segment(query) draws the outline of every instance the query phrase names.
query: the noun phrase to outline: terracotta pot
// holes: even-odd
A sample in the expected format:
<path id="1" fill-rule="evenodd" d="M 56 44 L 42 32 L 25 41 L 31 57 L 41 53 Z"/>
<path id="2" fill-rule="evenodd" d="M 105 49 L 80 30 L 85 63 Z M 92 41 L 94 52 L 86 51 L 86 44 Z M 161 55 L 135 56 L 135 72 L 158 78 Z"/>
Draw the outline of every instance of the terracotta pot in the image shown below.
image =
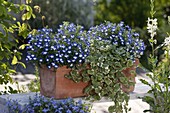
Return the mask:
<path id="1" fill-rule="evenodd" d="M 127 68 L 124 70 L 123 71 L 124 75 L 128 78 L 128 80 L 134 83 L 134 85 L 128 86 L 122 85 L 122 90 L 127 93 L 133 92 L 135 88 L 135 85 L 136 81 L 135 80 L 136 74 L 135 74 L 130 71 L 136 71 L 136 68 L 139 63 L 139 61 L 140 60 L 136 59 L 134 65 L 131 67 Z"/>
<path id="2" fill-rule="evenodd" d="M 65 66 L 57 68 L 57 70 L 52 69 L 48 69 L 46 66 L 42 66 L 39 70 L 40 70 L 40 93 L 45 96 L 49 97 L 53 97 L 57 99 L 60 99 L 70 97 L 81 97 L 86 95 L 83 92 L 85 87 L 87 87 L 88 83 L 81 82 L 77 83 L 64 77 L 65 74 L 70 74 L 68 73 L 72 70 L 69 68 L 68 68 Z"/>

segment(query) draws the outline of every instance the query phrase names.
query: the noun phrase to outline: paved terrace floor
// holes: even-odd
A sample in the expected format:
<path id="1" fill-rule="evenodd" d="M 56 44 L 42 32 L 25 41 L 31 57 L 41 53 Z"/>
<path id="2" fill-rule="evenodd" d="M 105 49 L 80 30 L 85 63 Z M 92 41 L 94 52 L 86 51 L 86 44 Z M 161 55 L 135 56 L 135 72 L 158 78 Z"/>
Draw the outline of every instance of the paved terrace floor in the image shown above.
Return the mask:
<path id="1" fill-rule="evenodd" d="M 148 104 L 144 102 L 140 99 L 137 97 L 141 97 L 145 95 L 146 95 L 146 93 L 149 89 L 149 87 L 145 85 L 140 82 L 140 79 L 144 79 L 148 81 L 151 81 L 145 76 L 146 72 L 138 68 L 137 71 L 136 84 L 134 92 L 130 93 L 130 96 L 129 107 L 131 107 L 131 111 L 128 113 L 143 113 L 143 110 L 148 109 L 149 109 L 149 105 Z M 98 101 L 91 104 L 93 104 L 92 113 L 108 113 L 108 111 L 107 110 L 110 105 L 114 105 L 113 104 L 112 102 L 108 100 L 103 98 L 101 101 Z M 31 74 L 25 74 L 25 75 L 18 73 L 20 74 L 14 75 L 12 75 L 12 78 L 19 83 L 19 87 L 24 86 L 28 91 L 27 87 L 27 84 L 30 83 L 31 80 L 35 79 L 35 75 Z M 23 101 L 23 105 L 25 101 L 26 103 L 26 99 L 28 99 L 30 95 L 31 96 L 35 95 L 35 93 L 24 93 L 26 94 L 12 95 L 0 96 L 0 99 L 8 99 L 6 98 L 17 99 Z M 13 88 L 17 88 L 17 85 L 13 84 L 15 85 L 12 85 Z M 0 89 L 0 90 L 4 90 L 4 89 L 1 84 Z M 0 110 L 3 106 L 4 105 L 0 105 Z M 7 84 L 10 85 L 12 84 Z"/>

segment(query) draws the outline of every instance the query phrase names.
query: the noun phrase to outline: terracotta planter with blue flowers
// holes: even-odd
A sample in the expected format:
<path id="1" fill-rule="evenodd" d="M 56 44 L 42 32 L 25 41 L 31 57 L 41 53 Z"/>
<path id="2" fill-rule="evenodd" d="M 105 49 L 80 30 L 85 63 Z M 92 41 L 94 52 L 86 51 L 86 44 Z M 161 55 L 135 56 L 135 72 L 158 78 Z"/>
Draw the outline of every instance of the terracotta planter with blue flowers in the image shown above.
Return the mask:
<path id="1" fill-rule="evenodd" d="M 65 98 L 70 97 L 80 97 L 85 96 L 84 91 L 84 89 L 88 86 L 88 82 L 79 82 L 77 83 L 73 81 L 66 78 L 65 79 L 65 75 L 70 73 L 71 69 L 66 67 L 67 66 L 63 66 L 56 69 L 53 68 L 49 69 L 45 66 L 41 66 L 39 73 L 40 73 L 40 90 L 41 94 L 46 96 L 49 97 L 53 97 L 57 99 Z"/>
<path id="2" fill-rule="evenodd" d="M 81 82 L 77 83 L 72 80 L 65 78 L 65 75 L 70 73 L 76 65 L 82 64 L 86 61 L 85 60 L 89 53 L 89 41 L 85 31 L 84 31 L 82 26 L 73 24 L 73 23 L 64 22 L 63 24 L 59 26 L 59 29 L 55 32 L 51 29 L 44 28 L 39 30 L 34 34 L 31 34 L 28 36 L 29 42 L 28 42 L 30 46 L 26 47 L 28 51 L 27 60 L 37 64 L 40 68 L 40 77 L 41 83 L 40 81 L 41 91 L 40 89 L 41 94 L 50 97 L 58 98 L 75 97 L 84 96 L 83 89 L 88 85 L 87 81 L 86 83 Z"/>

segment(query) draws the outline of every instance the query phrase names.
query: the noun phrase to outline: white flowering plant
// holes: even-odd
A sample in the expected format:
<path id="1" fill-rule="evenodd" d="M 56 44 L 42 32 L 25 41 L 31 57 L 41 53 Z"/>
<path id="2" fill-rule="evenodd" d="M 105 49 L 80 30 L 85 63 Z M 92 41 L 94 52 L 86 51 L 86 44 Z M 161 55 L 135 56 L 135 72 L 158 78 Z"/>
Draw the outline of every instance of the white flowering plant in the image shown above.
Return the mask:
<path id="1" fill-rule="evenodd" d="M 53 68 L 51 67 L 57 68 L 60 66 L 67 65 L 65 66 L 72 67 L 76 64 L 82 64 L 85 60 L 89 53 L 89 40 L 87 36 L 85 31 L 83 30 L 83 26 L 72 24 L 74 23 L 64 22 L 63 23 L 63 24 L 59 26 L 59 27 L 55 33 L 52 29 L 50 29 L 44 28 L 39 30 L 34 34 L 30 34 L 28 37 L 29 41 L 28 42 L 29 46 L 27 48 L 27 56 L 26 60 L 29 61 L 33 61 L 31 62 L 36 63 L 39 65 L 45 65 L 49 68 Z"/>
<path id="2" fill-rule="evenodd" d="M 170 57 L 170 36 L 166 37 L 164 41 L 161 45 L 157 46 L 156 47 L 157 42 L 154 38 L 158 29 L 157 24 L 158 26 L 157 20 L 158 19 L 154 18 L 155 11 L 154 10 L 154 0 L 150 0 L 151 2 L 151 18 L 148 18 L 147 24 L 147 28 L 149 35 L 150 33 L 150 37 L 149 41 L 152 48 L 152 52 L 149 56 L 149 62 L 151 65 L 151 72 L 153 73 L 147 75 L 151 80 L 151 82 L 141 79 L 142 82 L 150 87 L 150 90 L 146 93 L 151 94 L 143 97 L 142 96 L 143 101 L 147 102 L 150 106 L 150 109 L 145 110 L 144 112 L 161 113 L 169 113 L 170 109 L 170 81 L 169 83 L 170 77 L 170 61 L 169 63 Z M 155 57 L 155 51 L 161 47 L 164 49 L 164 54 L 162 59 L 158 63 L 158 59 L 156 55 Z M 170 18 L 169 21 L 170 23 Z"/>

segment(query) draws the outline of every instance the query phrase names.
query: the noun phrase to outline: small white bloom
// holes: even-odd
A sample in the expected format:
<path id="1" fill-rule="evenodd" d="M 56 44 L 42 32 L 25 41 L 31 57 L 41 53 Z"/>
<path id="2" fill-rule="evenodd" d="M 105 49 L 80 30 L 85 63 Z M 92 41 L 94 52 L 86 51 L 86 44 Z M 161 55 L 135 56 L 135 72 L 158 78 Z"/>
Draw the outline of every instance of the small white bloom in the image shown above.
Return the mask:
<path id="1" fill-rule="evenodd" d="M 66 36 L 63 36 L 63 38 L 66 38 Z"/>
<path id="2" fill-rule="evenodd" d="M 14 52 L 15 53 L 18 51 L 15 49 Z"/>
<path id="3" fill-rule="evenodd" d="M 147 32 L 151 34 L 151 38 L 153 38 L 156 34 L 156 30 L 159 28 L 157 26 L 158 22 L 157 24 L 157 19 L 155 18 L 156 19 L 152 19 L 148 18 L 147 25 L 147 30 L 149 31 Z"/>
<path id="4" fill-rule="evenodd" d="M 165 46 L 170 46 L 170 36 L 168 37 L 166 37 L 164 41 Z"/>

